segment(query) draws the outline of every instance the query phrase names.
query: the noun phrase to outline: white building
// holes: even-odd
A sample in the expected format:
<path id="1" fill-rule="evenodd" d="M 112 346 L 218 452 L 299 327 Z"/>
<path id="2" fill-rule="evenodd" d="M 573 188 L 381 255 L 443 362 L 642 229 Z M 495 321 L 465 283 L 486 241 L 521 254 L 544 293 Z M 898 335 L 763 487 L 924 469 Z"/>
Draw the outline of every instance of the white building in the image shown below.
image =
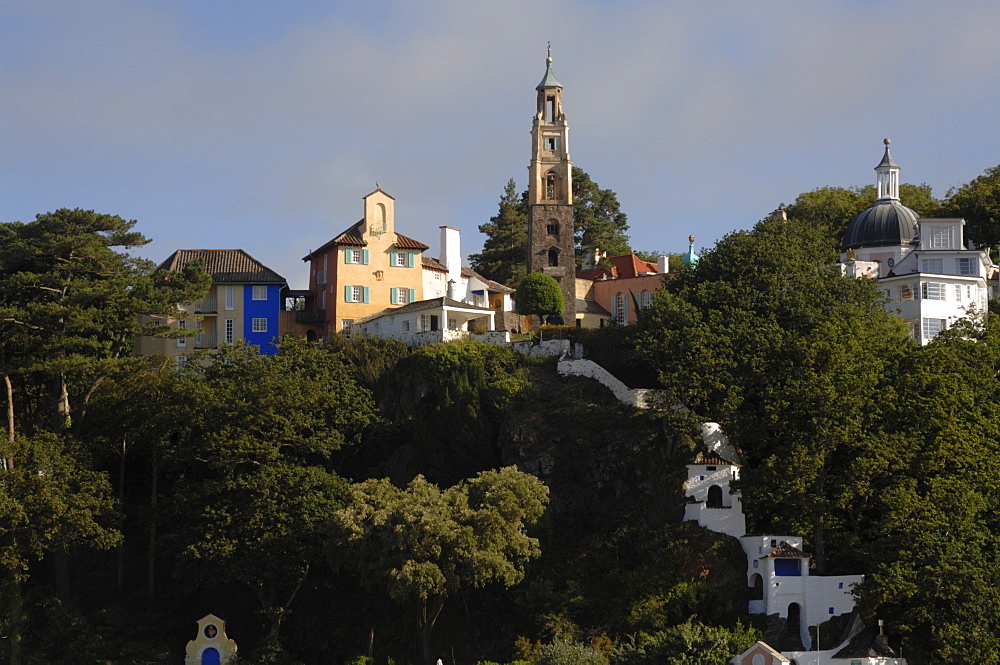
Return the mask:
<path id="1" fill-rule="evenodd" d="M 452 300 L 480 307 L 488 307 L 500 312 L 513 312 L 512 289 L 484 277 L 461 263 L 460 230 L 447 226 L 441 226 L 440 258 L 422 257 L 424 298 L 433 298 L 446 297 Z"/>
<path id="2" fill-rule="evenodd" d="M 899 168 L 889 153 L 889 139 L 885 139 L 885 151 L 882 161 L 875 167 L 878 198 L 876 204 L 854 217 L 844 234 L 840 267 L 847 276 L 877 278 L 889 301 L 886 306 L 907 323 L 914 338 L 925 344 L 960 318 L 986 312 L 989 293 L 987 280 L 998 268 L 990 259 L 988 249 L 978 249 L 964 239 L 964 220 L 940 218 L 919 219 L 914 211 L 901 204 L 899 198 Z"/>
<path id="3" fill-rule="evenodd" d="M 854 610 L 853 587 L 863 581 L 863 575 L 815 576 L 810 574 L 809 560 L 812 556 L 803 551 L 802 537 L 797 535 L 747 535 L 740 492 L 732 490 L 731 482 L 739 479 L 741 465 L 738 455 L 715 422 L 702 425 L 702 435 L 707 451 L 699 455 L 687 468 L 685 520 L 697 521 L 703 527 L 738 538 L 747 560 L 746 581 L 751 593 L 747 613 L 776 616 L 784 620 L 790 643 L 798 642 L 802 650 L 782 652 L 790 661 L 775 660 L 762 649 L 741 655 L 732 662 L 841 663 L 837 656 L 846 650 L 865 627 L 857 622 L 846 639 L 835 650 L 813 651 L 809 628 L 818 626 L 837 616 L 851 614 Z M 862 660 L 864 664 L 906 665 L 904 660 L 898 659 L 886 648 L 892 657 L 885 660 Z M 853 663 L 852 658 L 842 662 Z"/>

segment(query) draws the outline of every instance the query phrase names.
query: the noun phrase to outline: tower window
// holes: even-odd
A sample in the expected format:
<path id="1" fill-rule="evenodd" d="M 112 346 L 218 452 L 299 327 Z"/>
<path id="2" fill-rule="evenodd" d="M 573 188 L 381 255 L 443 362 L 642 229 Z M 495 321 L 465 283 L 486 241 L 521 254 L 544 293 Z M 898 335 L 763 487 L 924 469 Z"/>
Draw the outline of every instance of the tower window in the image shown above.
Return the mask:
<path id="1" fill-rule="evenodd" d="M 545 149 L 547 150 L 554 151 L 558 149 L 558 137 L 545 137 Z"/>
<path id="2" fill-rule="evenodd" d="M 550 222 L 546 227 L 548 235 L 558 238 L 559 234 L 559 226 L 557 222 L 553 223 Z"/>
<path id="3" fill-rule="evenodd" d="M 546 120 L 551 121 L 555 119 L 555 96 L 549 96 L 546 100 Z"/>
<path id="4" fill-rule="evenodd" d="M 548 252 L 548 265 L 554 267 L 559 265 L 558 261 L 559 257 L 558 251 L 555 249 L 550 249 Z"/>
<path id="5" fill-rule="evenodd" d="M 555 199 L 556 180 L 556 176 L 553 172 L 546 175 L 546 199 Z"/>

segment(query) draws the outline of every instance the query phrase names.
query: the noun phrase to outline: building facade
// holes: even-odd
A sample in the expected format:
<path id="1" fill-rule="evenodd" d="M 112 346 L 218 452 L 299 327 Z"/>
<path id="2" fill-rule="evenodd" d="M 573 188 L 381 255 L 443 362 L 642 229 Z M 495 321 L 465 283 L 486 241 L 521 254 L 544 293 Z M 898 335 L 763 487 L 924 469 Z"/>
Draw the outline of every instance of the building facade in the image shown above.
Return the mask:
<path id="1" fill-rule="evenodd" d="M 964 219 L 919 218 L 916 212 L 900 203 L 899 196 L 899 168 L 889 152 L 890 139 L 885 139 L 884 159 L 875 167 L 878 198 L 875 204 L 855 217 L 848 226 L 843 238 L 840 268 L 847 276 L 876 278 L 888 299 L 886 307 L 905 321 L 913 338 L 924 344 L 962 318 L 985 314 L 989 295 L 987 278 L 998 269 L 990 258 L 988 249 L 978 249 L 964 238 Z"/>
<path id="2" fill-rule="evenodd" d="M 199 258 L 212 278 L 212 284 L 206 297 L 194 303 L 181 303 L 177 307 L 188 315 L 181 318 L 151 322 L 197 332 L 192 336 L 173 339 L 143 336 L 137 337 L 135 343 L 135 355 L 165 354 L 176 358 L 179 363 L 184 363 L 194 350 L 214 349 L 223 344 L 244 341 L 259 347 L 261 354 L 273 354 L 276 349 L 273 343 L 280 335 L 279 325 L 280 314 L 284 307 L 282 293 L 287 287 L 285 279 L 241 249 L 176 250 L 159 266 L 156 271 L 179 272 L 191 261 Z"/>
<path id="3" fill-rule="evenodd" d="M 390 306 L 401 306 L 423 299 L 423 252 L 428 249 L 427 245 L 396 232 L 394 216 L 394 199 L 379 188 L 364 197 L 364 218 L 302 259 L 309 264 L 309 291 L 312 299 L 307 309 L 316 312 L 315 319 L 321 329 L 321 336 L 328 336 L 341 331 L 350 332 L 355 322 L 372 315 Z"/>

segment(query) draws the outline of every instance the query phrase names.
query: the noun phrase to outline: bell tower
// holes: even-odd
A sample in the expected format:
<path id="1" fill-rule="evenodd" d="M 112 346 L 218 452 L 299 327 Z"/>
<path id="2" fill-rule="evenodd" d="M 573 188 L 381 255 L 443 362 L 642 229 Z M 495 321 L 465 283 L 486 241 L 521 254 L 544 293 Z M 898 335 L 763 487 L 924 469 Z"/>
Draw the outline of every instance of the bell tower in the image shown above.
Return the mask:
<path id="1" fill-rule="evenodd" d="M 529 168 L 528 217 L 528 250 L 527 273 L 542 272 L 555 278 L 561 287 L 564 299 L 564 321 L 571 326 L 575 321 L 575 276 L 576 270 L 573 215 L 572 170 L 568 142 L 568 122 L 562 107 L 562 87 L 552 72 L 551 46 L 549 44 L 545 75 L 537 87 L 537 107 L 532 126 L 532 153 Z"/>

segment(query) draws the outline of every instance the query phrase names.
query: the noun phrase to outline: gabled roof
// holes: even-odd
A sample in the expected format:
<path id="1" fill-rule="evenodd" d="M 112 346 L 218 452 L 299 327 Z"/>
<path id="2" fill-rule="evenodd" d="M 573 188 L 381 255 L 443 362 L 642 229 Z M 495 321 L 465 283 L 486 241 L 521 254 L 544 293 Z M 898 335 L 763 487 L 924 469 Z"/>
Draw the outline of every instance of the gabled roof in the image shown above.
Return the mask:
<path id="1" fill-rule="evenodd" d="M 577 277 L 594 281 L 607 278 L 614 279 L 639 277 L 646 273 L 658 274 L 658 268 L 655 263 L 644 261 L 634 254 L 610 257 L 606 259 L 610 266 L 606 269 L 601 267 L 577 271 Z"/>
<path id="2" fill-rule="evenodd" d="M 313 250 L 301 260 L 308 261 L 314 256 L 324 253 L 333 247 L 338 245 L 363 247 L 368 245 L 361 235 L 366 220 L 362 219 L 317 249 Z M 395 245 L 401 249 L 424 250 L 429 249 L 429 246 L 399 233 L 395 233 L 396 238 Z"/>
<path id="3" fill-rule="evenodd" d="M 691 464 L 700 465 L 720 465 L 743 466 L 716 453 L 712 452 L 713 453 L 699 453 Z"/>
<path id="4" fill-rule="evenodd" d="M 812 558 L 812 555 L 806 553 L 786 543 L 785 543 L 762 557 L 760 558 Z"/>
<path id="5" fill-rule="evenodd" d="M 461 267 L 461 276 L 467 279 L 476 279 L 483 283 L 487 288 L 488 290 L 503 293 L 513 293 L 516 291 L 504 285 L 484 277 L 470 268 L 465 266 Z"/>
<path id="6" fill-rule="evenodd" d="M 196 259 L 203 260 L 206 272 L 210 274 L 214 283 L 231 283 L 286 284 L 285 279 L 241 249 L 193 249 L 189 250 L 179 249 L 174 252 L 162 263 L 158 266 L 156 270 L 180 271 L 189 262 Z"/>
<path id="7" fill-rule="evenodd" d="M 882 643 L 876 633 L 877 629 L 873 627 L 869 627 L 856 634 L 845 647 L 832 656 L 837 659 L 860 658 L 894 658 L 897 654 L 886 644 Z"/>
<path id="8" fill-rule="evenodd" d="M 427 269 L 436 271 L 441 272 L 448 272 L 448 270 L 438 259 L 424 256 L 422 259 L 422 267 Z"/>

